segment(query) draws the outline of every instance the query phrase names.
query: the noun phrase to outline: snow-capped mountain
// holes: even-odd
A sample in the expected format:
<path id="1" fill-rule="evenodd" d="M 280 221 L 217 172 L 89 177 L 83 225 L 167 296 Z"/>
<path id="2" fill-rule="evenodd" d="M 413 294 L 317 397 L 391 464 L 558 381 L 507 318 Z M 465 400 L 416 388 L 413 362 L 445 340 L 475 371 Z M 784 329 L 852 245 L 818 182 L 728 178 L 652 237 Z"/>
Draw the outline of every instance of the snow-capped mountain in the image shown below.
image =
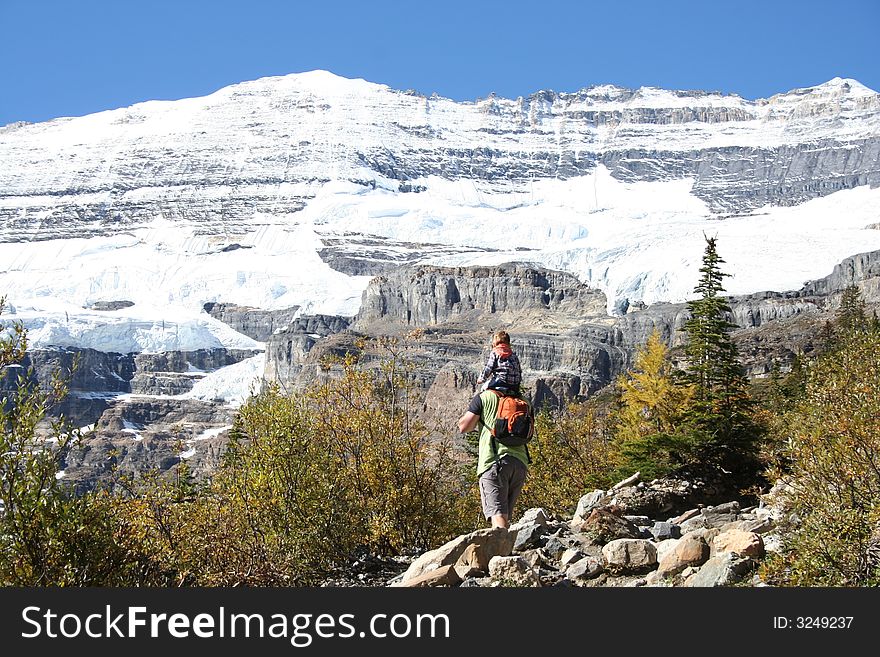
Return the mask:
<path id="1" fill-rule="evenodd" d="M 880 247 L 880 95 L 853 80 L 841 79 L 755 101 L 714 93 L 596 86 L 573 93 L 538 92 L 527 98 L 456 102 L 317 71 L 240 83 L 201 98 L 149 102 L 89 116 L 0 127 L 0 287 L 15 318 L 24 320 L 36 345 L 71 345 L 123 353 L 225 347 L 247 349 L 261 346 L 202 312 L 207 301 L 270 309 L 300 307 L 300 313 L 354 315 L 371 274 L 405 261 L 460 266 L 526 260 L 570 272 L 608 295 L 610 311 L 632 302 L 681 301 L 691 296 L 706 234 L 718 235 L 731 293 L 792 289 L 823 275 L 846 256 Z M 104 302 L 121 302 L 111 312 L 94 309 Z"/>

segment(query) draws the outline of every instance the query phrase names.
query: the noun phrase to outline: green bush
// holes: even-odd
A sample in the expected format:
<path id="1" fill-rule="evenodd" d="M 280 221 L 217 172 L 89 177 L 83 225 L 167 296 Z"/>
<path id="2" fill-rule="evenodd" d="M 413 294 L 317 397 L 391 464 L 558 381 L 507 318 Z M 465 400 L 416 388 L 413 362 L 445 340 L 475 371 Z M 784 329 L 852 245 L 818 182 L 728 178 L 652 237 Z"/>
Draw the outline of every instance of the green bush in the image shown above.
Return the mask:
<path id="1" fill-rule="evenodd" d="M 785 557 L 775 561 L 768 572 L 779 581 L 794 585 L 824 585 L 847 586 L 880 584 L 876 550 L 880 539 L 880 404 L 880 331 L 865 326 L 844 331 L 832 349 L 807 366 L 805 394 L 777 429 L 783 435 L 776 437 L 787 444 L 784 475 L 791 481 L 793 491 L 788 500 L 788 510 L 795 521 L 784 536 Z"/>
<path id="2" fill-rule="evenodd" d="M 559 514 L 571 514 L 579 498 L 587 491 L 609 485 L 616 462 L 616 454 L 607 431 L 605 421 L 600 408 L 594 403 L 571 403 L 562 411 L 553 413 L 543 412 L 538 414 L 535 437 L 529 444 L 529 453 L 532 461 L 521 499 L 516 505 L 521 509 L 538 506 Z"/>

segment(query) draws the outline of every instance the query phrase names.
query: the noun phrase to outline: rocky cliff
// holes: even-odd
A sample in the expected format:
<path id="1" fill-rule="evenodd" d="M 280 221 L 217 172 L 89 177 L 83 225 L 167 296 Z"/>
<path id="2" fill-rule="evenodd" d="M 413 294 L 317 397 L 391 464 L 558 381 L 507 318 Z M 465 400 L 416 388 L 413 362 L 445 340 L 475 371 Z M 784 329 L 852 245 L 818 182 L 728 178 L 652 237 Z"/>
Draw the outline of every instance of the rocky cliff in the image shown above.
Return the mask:
<path id="1" fill-rule="evenodd" d="M 403 337 L 407 357 L 416 363 L 416 378 L 424 393 L 424 415 L 438 426 L 450 428 L 456 415 L 476 390 L 476 378 L 488 350 L 492 330 L 505 327 L 510 333 L 524 369 L 525 383 L 536 403 L 557 407 L 572 399 L 582 399 L 607 385 L 632 366 L 635 352 L 655 329 L 672 348 L 682 343 L 687 304 L 657 304 L 613 318 L 604 314 L 604 296 L 569 275 L 519 263 L 490 268 L 411 267 L 374 279 L 365 291 L 361 311 L 347 330 L 328 330 L 321 336 L 303 331 L 277 334 L 268 340 L 266 380 L 280 382 L 287 388 L 295 388 L 330 375 L 320 362 L 325 355 L 361 351 L 359 340 L 366 337 L 391 334 Z M 733 334 L 749 376 L 766 376 L 775 365 L 784 371 L 798 354 L 813 351 L 820 329 L 838 306 L 842 290 L 856 284 L 869 304 L 880 304 L 880 251 L 848 257 L 827 277 L 806 283 L 799 291 L 767 292 L 730 297 L 731 320 L 738 327 Z M 383 356 L 369 350 L 361 355 L 367 366 Z"/>
<path id="2" fill-rule="evenodd" d="M 242 231 L 255 213 L 290 213 L 302 210 L 321 186 L 337 178 L 375 185 L 374 174 L 398 183 L 399 192 L 420 192 L 413 180 L 462 178 L 506 185 L 527 183 L 542 178 L 574 178 L 603 164 L 621 181 L 695 179 L 694 193 L 718 213 L 744 213 L 768 204 L 788 205 L 856 186 L 880 184 L 880 140 L 877 136 L 880 96 L 852 80 L 841 80 L 756 101 L 704 92 L 627 89 L 607 85 L 565 94 L 545 90 L 520 99 L 489 98 L 467 104 L 400 91 L 319 72 L 241 83 L 200 99 L 170 103 L 145 103 L 88 117 L 28 125 L 15 124 L 0 129 L 0 161 L 6 163 L 0 217 L 4 241 L 115 233 L 158 216 L 200 224 L 206 232 L 231 234 Z"/>

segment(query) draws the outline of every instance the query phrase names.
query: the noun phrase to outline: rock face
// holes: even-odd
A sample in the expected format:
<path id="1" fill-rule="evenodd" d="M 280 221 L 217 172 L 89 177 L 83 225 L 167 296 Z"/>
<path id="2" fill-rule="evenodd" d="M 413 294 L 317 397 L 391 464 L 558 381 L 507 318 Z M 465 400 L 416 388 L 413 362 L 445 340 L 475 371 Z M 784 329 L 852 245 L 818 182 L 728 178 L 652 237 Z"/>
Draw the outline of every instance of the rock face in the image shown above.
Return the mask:
<path id="1" fill-rule="evenodd" d="M 50 386 L 52 374 L 58 372 L 69 379 L 69 394 L 49 412 L 50 419 L 61 415 L 74 427 L 88 427 L 75 447 L 64 459 L 64 479 L 79 490 L 86 490 L 109 480 L 113 466 L 121 474 L 133 475 L 155 469 L 165 471 L 186 460 L 191 472 L 197 479 L 209 474 L 216 468 L 226 444 L 228 430 L 232 425 L 234 410 L 222 402 L 172 397 L 192 391 L 194 385 L 213 372 L 238 363 L 261 352 L 253 350 L 218 349 L 130 354 L 107 353 L 90 349 L 58 348 L 31 350 L 17 372 L 31 370 L 34 378 L 46 389 Z M 10 388 L 16 384 L 11 370 L 0 381 L 0 388 Z"/>
<path id="2" fill-rule="evenodd" d="M 468 322 L 489 315 L 499 324 L 516 314 L 522 322 L 523 316 L 533 315 L 536 321 L 546 321 L 547 317 L 565 318 L 573 324 L 605 315 L 605 294 L 589 288 L 569 274 L 514 264 L 501 267 L 440 268 L 436 267 L 402 268 L 395 272 L 374 278 L 364 293 L 356 324 L 362 327 L 381 320 L 386 323 L 423 327 L 452 322 Z"/>
<path id="3" fill-rule="evenodd" d="M 317 71 L 240 83 L 206 97 L 156 105 L 147 103 L 86 117 L 30 125 L 20 124 L 0 128 L 0 161 L 8 166 L 2 197 L 17 200 L 0 206 L 2 240 L 114 234 L 157 217 L 200 224 L 205 232 L 233 236 L 256 215 L 297 213 L 326 182 L 351 181 L 370 188 L 379 176 L 396 184 L 398 193 L 418 193 L 424 189 L 417 179 L 470 180 L 481 184 L 522 185 L 546 178 L 565 179 L 586 174 L 603 164 L 620 181 L 693 180 L 693 192 L 718 214 L 740 214 L 763 206 L 792 204 L 855 186 L 880 184 L 880 139 L 876 128 L 880 97 L 854 80 L 839 80 L 754 101 L 714 93 L 598 86 L 566 94 L 543 90 L 519 99 L 488 98 L 468 103 L 398 91 L 359 80 L 348 80 Z M 240 157 L 240 144 L 248 143 L 249 157 Z M 241 248 L 232 238 L 222 249 Z"/>
<path id="4" fill-rule="evenodd" d="M 110 402 L 92 430 L 85 432 L 68 453 L 64 462 L 64 482 L 72 484 L 79 491 L 93 489 L 97 483 L 109 483 L 115 467 L 117 475 L 137 475 L 153 470 L 166 471 L 185 460 L 196 479 L 215 470 L 226 446 L 226 434 L 232 426 L 233 409 L 203 401 L 162 399 L 144 397 Z"/>
<path id="5" fill-rule="evenodd" d="M 293 320 L 299 310 L 298 306 L 281 310 L 269 311 L 256 308 L 239 306 L 235 304 L 210 302 L 204 305 L 205 312 L 247 336 L 264 343 L 277 330 L 286 329 Z"/>
<path id="6" fill-rule="evenodd" d="M 657 304 L 612 318 L 604 314 L 604 295 L 579 283 L 574 277 L 519 262 L 495 267 L 447 268 L 420 265 L 375 278 L 364 293 L 362 307 L 352 323 L 346 318 L 327 319 L 319 325 L 293 325 L 268 339 L 265 379 L 292 389 L 333 375 L 320 365 L 324 355 L 359 351 L 357 339 L 377 335 L 404 335 L 416 328 L 420 336 L 406 344 L 406 356 L 415 362 L 415 378 L 423 392 L 424 416 L 433 424 L 448 427 L 476 390 L 476 377 L 489 349 L 490 332 L 500 327 L 509 330 L 524 370 L 525 384 L 535 405 L 556 408 L 573 399 L 581 399 L 604 387 L 632 366 L 635 352 L 655 329 L 672 348 L 681 343 L 687 314 L 686 304 Z M 855 283 L 869 304 L 880 304 L 880 251 L 846 258 L 828 277 L 807 283 L 799 291 L 765 292 L 730 298 L 731 318 L 738 326 L 733 335 L 749 376 L 766 376 L 775 365 L 785 371 L 797 354 L 813 351 L 820 328 L 839 305 L 842 290 Z M 621 507 L 640 507 L 650 514 L 686 505 L 690 491 L 654 491 L 652 499 L 618 500 Z M 364 352 L 362 363 L 378 363 L 383 354 Z"/>

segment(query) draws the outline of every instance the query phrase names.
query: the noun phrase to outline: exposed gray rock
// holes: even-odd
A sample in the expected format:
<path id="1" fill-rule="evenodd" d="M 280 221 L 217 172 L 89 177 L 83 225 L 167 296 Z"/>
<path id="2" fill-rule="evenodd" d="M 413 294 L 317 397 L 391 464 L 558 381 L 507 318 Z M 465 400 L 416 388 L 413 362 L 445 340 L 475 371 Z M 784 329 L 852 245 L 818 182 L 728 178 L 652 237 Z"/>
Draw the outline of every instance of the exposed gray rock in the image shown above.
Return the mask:
<path id="1" fill-rule="evenodd" d="M 594 557 L 587 556 L 570 565 L 565 571 L 565 577 L 574 581 L 593 579 L 603 572 L 604 567 L 601 561 Z"/>
<path id="2" fill-rule="evenodd" d="M 518 529 L 516 533 L 516 539 L 513 546 L 513 551 L 520 552 L 538 547 L 543 543 L 542 539 L 547 529 L 545 525 L 535 523 L 522 528 Z"/>
<path id="3" fill-rule="evenodd" d="M 495 267 L 445 268 L 424 266 L 399 269 L 373 279 L 363 295 L 355 326 L 360 329 L 381 320 L 408 326 L 430 326 L 452 321 L 472 321 L 482 315 L 517 314 L 521 321 L 524 314 L 544 315 L 551 313 L 564 318 L 572 325 L 605 315 L 606 298 L 604 294 L 583 284 L 570 274 L 513 263 Z"/>
<path id="4" fill-rule="evenodd" d="M 546 542 L 542 549 L 551 559 L 558 560 L 561 556 L 569 547 L 566 543 L 564 543 L 557 537 L 551 536 Z"/>
<path id="5" fill-rule="evenodd" d="M 285 309 L 272 311 L 238 305 L 231 303 L 210 302 L 203 305 L 206 313 L 230 326 L 237 331 L 257 341 L 264 342 L 277 330 L 287 328 L 299 310 L 298 306 Z"/>
<path id="6" fill-rule="evenodd" d="M 115 301 L 97 301 L 85 307 L 89 309 L 101 311 L 113 311 L 134 306 L 134 302 L 126 300 L 117 300 Z"/>
<path id="7" fill-rule="evenodd" d="M 576 524 L 582 522 L 587 518 L 594 509 L 601 505 L 606 498 L 606 493 L 602 490 L 595 490 L 581 497 L 578 503 L 576 511 L 572 520 L 572 524 Z"/>
<path id="8" fill-rule="evenodd" d="M 559 564 L 564 567 L 568 566 L 584 558 L 586 555 L 578 549 L 574 548 L 568 548 L 560 557 Z"/>
<path id="9" fill-rule="evenodd" d="M 649 541 L 641 539 L 617 539 L 606 544 L 602 549 L 602 553 L 607 569 L 614 572 L 635 573 L 654 568 L 657 564 L 657 556 L 656 547 Z"/>
<path id="10" fill-rule="evenodd" d="M 64 481 L 70 483 L 78 490 L 90 490 L 100 483 L 110 483 L 114 470 L 117 475 L 137 475 L 152 470 L 169 471 L 185 460 L 194 476 L 198 479 L 208 475 L 215 470 L 226 447 L 228 430 L 233 423 L 233 411 L 227 407 L 193 399 L 183 400 L 148 398 L 133 398 L 111 401 L 91 432 L 87 432 L 67 454 L 63 463 L 65 474 Z"/>
<path id="11" fill-rule="evenodd" d="M 708 560 L 697 573 L 687 578 L 685 585 L 691 587 L 718 587 L 729 586 L 738 582 L 754 568 L 754 562 L 747 558 L 739 556 L 731 552 L 725 552 Z"/>
<path id="12" fill-rule="evenodd" d="M 545 511 L 543 508 L 530 508 L 524 512 L 517 522 L 511 525 L 510 530 L 518 529 L 521 526 L 525 526 L 533 524 L 548 525 L 549 520 Z"/>
<path id="13" fill-rule="evenodd" d="M 663 541 L 669 539 L 679 538 L 681 534 L 680 528 L 676 525 L 668 522 L 655 521 L 650 529 L 650 532 L 655 541 Z"/>

